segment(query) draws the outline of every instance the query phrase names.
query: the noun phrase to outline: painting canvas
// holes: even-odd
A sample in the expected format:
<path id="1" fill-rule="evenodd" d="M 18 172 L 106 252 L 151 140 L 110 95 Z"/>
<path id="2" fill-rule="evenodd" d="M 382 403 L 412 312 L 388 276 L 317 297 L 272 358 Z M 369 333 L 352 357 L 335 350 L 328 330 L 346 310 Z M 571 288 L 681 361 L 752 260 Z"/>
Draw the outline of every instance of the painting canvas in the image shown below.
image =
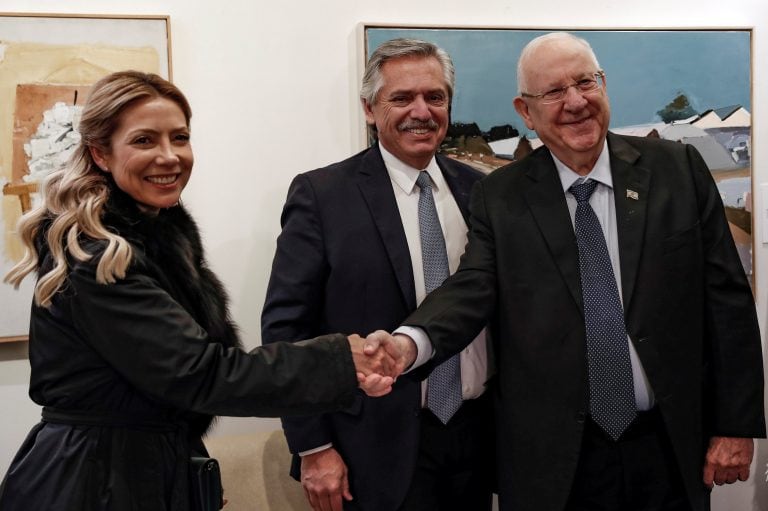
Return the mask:
<path id="1" fill-rule="evenodd" d="M 708 164 L 723 199 L 729 224 L 747 275 L 753 282 L 751 144 L 751 31 L 747 29 L 720 29 L 712 30 L 568 30 L 587 40 L 593 48 L 605 73 L 611 105 L 611 130 L 621 134 L 668 139 L 695 146 Z M 535 132 L 529 131 L 515 112 L 512 101 L 517 92 L 516 62 L 521 50 L 530 40 L 552 30 L 364 26 L 366 58 L 384 41 L 398 37 L 410 37 L 430 41 L 445 49 L 452 56 L 456 69 L 456 89 L 451 112 L 451 125 L 440 151 L 487 173 L 524 155 L 541 144 Z"/>
<path id="2" fill-rule="evenodd" d="M 23 211 L 39 200 L 38 186 L 48 173 L 63 164 L 79 140 L 77 121 L 91 85 L 100 78 L 114 71 L 132 69 L 156 73 L 166 78 L 171 79 L 169 20 L 168 16 L 104 16 L 0 14 L 0 189 L 4 190 L 0 198 L 0 275 L 5 275 L 24 253 L 15 233 L 15 226 Z M 29 277 L 18 291 L 6 284 L 0 285 L 0 341 L 25 339 L 27 334 L 33 282 Z"/>

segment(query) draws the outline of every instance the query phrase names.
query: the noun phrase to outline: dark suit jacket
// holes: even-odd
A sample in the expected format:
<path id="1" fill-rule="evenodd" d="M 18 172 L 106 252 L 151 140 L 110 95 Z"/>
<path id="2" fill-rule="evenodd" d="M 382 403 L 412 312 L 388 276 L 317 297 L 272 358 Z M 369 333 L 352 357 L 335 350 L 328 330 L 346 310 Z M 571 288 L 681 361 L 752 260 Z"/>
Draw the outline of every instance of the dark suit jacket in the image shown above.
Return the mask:
<path id="1" fill-rule="evenodd" d="M 374 146 L 342 162 L 297 176 L 291 185 L 281 220 L 282 224 L 262 318 L 262 338 L 265 343 L 283 340 L 298 340 L 329 332 L 357 333 L 365 335 L 377 329 L 394 330 L 416 306 L 412 266 L 406 239 L 391 183 L 378 146 Z M 417 452 L 420 399 L 420 383 L 410 378 L 399 378 L 392 392 L 383 398 L 369 399 L 361 391 L 354 406 L 342 412 L 299 419 L 284 419 L 283 423 L 290 450 L 296 453 L 332 442 L 348 466 L 351 492 L 359 506 L 367 510 L 392 511 L 399 506 L 410 484 Z M 462 164 L 438 155 L 437 161 L 466 220 L 470 188 L 482 174 Z M 299 478 L 299 460 L 295 456 L 292 476 Z"/>
<path id="2" fill-rule="evenodd" d="M 576 468 L 588 404 L 585 334 L 576 240 L 560 180 L 548 149 L 540 148 L 519 162 L 498 170 L 476 186 L 470 202 L 471 224 L 469 243 L 459 269 L 403 323 L 424 328 L 438 351 L 433 364 L 460 350 L 489 319 L 496 355 L 498 377 L 497 417 L 500 501 L 502 511 L 554 511 L 564 509 Z M 709 435 L 760 437 L 765 435 L 761 346 L 753 299 L 728 229 L 718 191 L 703 160 L 693 147 L 666 141 L 609 134 L 608 141 L 614 185 L 626 325 L 656 396 L 694 510 L 707 509 L 708 493 L 702 483 L 703 456 Z M 637 199 L 627 197 L 627 191 L 637 192 Z"/>

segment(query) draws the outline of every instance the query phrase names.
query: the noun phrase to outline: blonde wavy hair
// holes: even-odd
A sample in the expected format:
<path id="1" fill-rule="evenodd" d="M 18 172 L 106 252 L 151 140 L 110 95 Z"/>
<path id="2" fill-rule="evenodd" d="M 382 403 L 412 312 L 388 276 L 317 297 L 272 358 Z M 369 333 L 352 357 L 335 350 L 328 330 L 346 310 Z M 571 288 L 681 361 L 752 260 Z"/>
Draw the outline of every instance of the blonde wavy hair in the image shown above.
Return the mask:
<path id="1" fill-rule="evenodd" d="M 134 71 L 112 73 L 95 83 L 83 110 L 78 130 L 83 138 L 65 167 L 50 174 L 43 182 L 41 204 L 21 217 L 17 230 L 25 249 L 24 257 L 9 272 L 3 280 L 17 288 L 25 277 L 37 269 L 39 257 L 35 242 L 43 223 L 50 222 L 45 238 L 53 263 L 53 269 L 39 276 L 34 291 L 35 304 L 45 307 L 50 306 L 52 299 L 65 283 L 68 273 L 67 254 L 79 261 L 87 261 L 93 256 L 82 248 L 80 241 L 83 237 L 106 241 L 107 245 L 97 266 L 96 278 L 99 283 L 110 284 L 124 277 L 133 255 L 130 244 L 120 235 L 110 231 L 102 222 L 104 208 L 109 198 L 109 177 L 94 163 L 90 148 L 96 148 L 109 155 L 111 149 L 111 137 L 119 125 L 122 112 L 137 101 L 160 97 L 173 101 L 182 109 L 189 127 L 191 116 L 191 109 L 186 98 L 178 88 L 158 75 Z"/>

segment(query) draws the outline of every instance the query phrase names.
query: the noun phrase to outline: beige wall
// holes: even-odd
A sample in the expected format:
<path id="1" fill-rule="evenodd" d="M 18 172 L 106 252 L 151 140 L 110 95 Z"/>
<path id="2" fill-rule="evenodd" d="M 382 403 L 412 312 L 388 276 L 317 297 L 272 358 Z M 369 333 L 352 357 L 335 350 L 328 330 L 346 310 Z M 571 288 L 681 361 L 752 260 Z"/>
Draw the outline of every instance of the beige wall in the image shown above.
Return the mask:
<path id="1" fill-rule="evenodd" d="M 768 5 L 762 0 L 732 0 L 726 3 L 695 0 L 629 2 L 596 0 L 568 1 L 554 0 L 556 8 L 515 0 L 443 0 L 439 2 L 332 0 L 323 2 L 230 0 L 219 2 L 192 0 L 114 0 L 108 1 L 0 0 L 0 11 L 143 14 L 169 14 L 171 18 L 174 81 L 188 94 L 195 111 L 193 122 L 196 167 L 184 198 L 199 221 L 212 265 L 232 294 L 233 312 L 250 347 L 259 344 L 259 319 L 279 222 L 279 214 L 290 179 L 299 172 L 340 160 L 363 147 L 362 117 L 355 98 L 360 71 L 360 22 L 426 25 L 450 25 L 593 28 L 754 26 L 754 164 L 756 185 L 768 181 L 768 128 L 764 128 L 768 107 Z M 27 366 L 19 347 L 0 346 L 0 400 L 4 414 L 0 424 L 0 474 L 4 473 L 16 448 L 38 416 L 38 409 L 26 398 Z M 761 444 L 757 481 L 715 492 L 715 510 L 768 510 L 768 484 L 764 483 L 768 444 Z M 765 321 L 768 254 L 760 236 L 764 216 L 758 212 L 756 270 L 761 321 Z M 250 419 L 224 419 L 216 434 L 278 427 L 276 420 Z M 755 211 L 764 206 L 756 193 Z"/>

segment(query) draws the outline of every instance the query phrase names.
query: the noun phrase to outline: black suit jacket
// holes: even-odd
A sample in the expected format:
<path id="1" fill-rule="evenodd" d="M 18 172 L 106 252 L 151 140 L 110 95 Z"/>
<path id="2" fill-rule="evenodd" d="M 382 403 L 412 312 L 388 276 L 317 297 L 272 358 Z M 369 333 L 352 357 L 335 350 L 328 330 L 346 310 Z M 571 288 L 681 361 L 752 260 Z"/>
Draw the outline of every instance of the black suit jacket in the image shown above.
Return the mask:
<path id="1" fill-rule="evenodd" d="M 432 363 L 438 363 L 461 348 L 490 319 L 498 373 L 497 420 L 501 510 L 518 511 L 557 511 L 564 508 L 575 472 L 588 405 L 586 348 L 576 240 L 560 180 L 548 149 L 540 148 L 523 160 L 494 172 L 477 186 L 472 195 L 470 240 L 458 271 L 426 299 L 405 324 L 425 328 L 438 353 Z M 707 509 L 708 493 L 702 483 L 703 456 L 709 435 L 760 437 L 765 435 L 761 346 L 753 299 L 731 237 L 718 191 L 702 158 L 691 146 L 651 139 L 609 135 L 608 141 L 614 186 L 624 306 L 628 333 L 643 364 L 674 447 L 693 510 Z"/>
<path id="2" fill-rule="evenodd" d="M 358 333 L 365 335 L 377 329 L 394 330 L 416 306 L 412 264 L 403 227 L 390 180 L 377 144 L 344 161 L 297 176 L 291 184 L 281 220 L 282 225 L 262 316 L 262 340 L 266 343 L 283 340 L 300 340 L 328 332 Z M 297 419 L 283 419 L 283 425 L 291 452 L 296 453 L 332 442 L 348 466 L 351 492 L 359 506 L 367 510 L 393 511 L 399 506 L 410 484 L 417 451 L 421 384 L 413 379 L 399 378 L 392 392 L 383 398 L 370 399 L 360 392 L 354 405 L 342 412 Z M 483 174 L 439 154 L 436 159 L 466 221 L 470 188 Z M 299 460 L 295 456 L 291 475 L 299 477 Z"/>

